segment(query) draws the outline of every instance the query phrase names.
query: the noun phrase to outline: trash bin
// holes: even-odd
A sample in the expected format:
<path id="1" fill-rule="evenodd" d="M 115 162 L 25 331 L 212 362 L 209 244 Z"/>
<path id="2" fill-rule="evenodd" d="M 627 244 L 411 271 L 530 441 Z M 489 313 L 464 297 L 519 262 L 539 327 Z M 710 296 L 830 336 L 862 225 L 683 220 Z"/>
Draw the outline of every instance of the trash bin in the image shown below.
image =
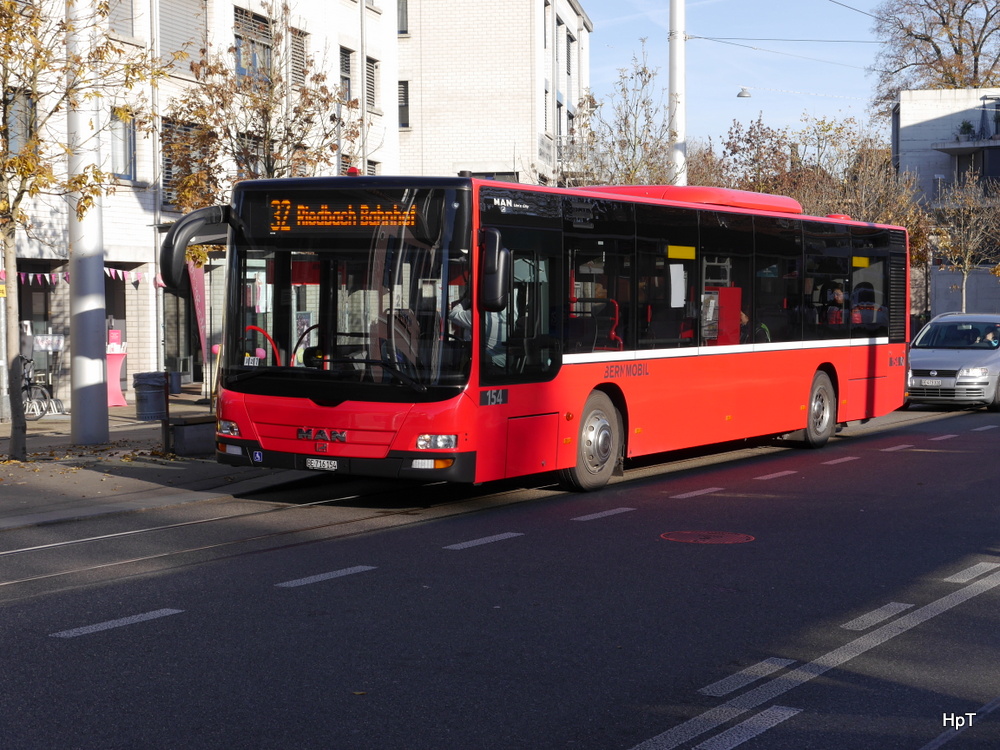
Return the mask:
<path id="1" fill-rule="evenodd" d="M 182 373 L 178 371 L 169 371 L 169 391 L 171 395 L 180 394 L 182 391 Z"/>
<path id="2" fill-rule="evenodd" d="M 163 420 L 167 418 L 166 403 L 166 373 L 160 372 L 153 372 L 149 373 L 136 373 L 133 377 L 133 386 L 136 396 L 136 418 L 145 421 Z"/>

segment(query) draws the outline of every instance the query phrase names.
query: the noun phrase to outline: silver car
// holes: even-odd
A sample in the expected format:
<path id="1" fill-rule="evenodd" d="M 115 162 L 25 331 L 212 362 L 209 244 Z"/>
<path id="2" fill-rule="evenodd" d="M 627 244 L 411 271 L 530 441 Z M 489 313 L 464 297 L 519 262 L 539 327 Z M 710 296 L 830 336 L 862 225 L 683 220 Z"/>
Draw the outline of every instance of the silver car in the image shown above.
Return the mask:
<path id="1" fill-rule="evenodd" d="M 945 313 L 934 318 L 920 331 L 910 347 L 907 404 L 926 404 L 968 406 L 985 406 L 992 411 L 1000 411 L 1000 314 Z"/>

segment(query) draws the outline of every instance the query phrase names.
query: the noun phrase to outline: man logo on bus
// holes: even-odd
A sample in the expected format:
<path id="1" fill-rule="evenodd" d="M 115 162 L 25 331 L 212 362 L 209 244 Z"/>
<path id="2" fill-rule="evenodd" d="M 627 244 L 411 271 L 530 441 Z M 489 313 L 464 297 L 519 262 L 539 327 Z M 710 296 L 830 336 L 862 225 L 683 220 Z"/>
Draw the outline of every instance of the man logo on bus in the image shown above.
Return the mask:
<path id="1" fill-rule="evenodd" d="M 334 442 L 346 442 L 347 436 L 346 431 L 340 431 L 323 429 L 305 428 L 298 428 L 296 437 L 300 440 L 310 440 Z"/>

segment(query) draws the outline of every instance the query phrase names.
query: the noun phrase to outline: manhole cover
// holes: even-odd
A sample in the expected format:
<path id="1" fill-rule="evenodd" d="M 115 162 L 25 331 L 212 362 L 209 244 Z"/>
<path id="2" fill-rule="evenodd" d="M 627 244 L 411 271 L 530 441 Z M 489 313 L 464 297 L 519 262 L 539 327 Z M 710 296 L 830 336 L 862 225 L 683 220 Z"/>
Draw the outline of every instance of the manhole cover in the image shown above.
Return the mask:
<path id="1" fill-rule="evenodd" d="M 703 544 L 734 544 L 754 541 L 755 537 L 747 534 L 729 532 L 709 531 L 673 531 L 662 534 L 661 538 L 668 541 Z"/>

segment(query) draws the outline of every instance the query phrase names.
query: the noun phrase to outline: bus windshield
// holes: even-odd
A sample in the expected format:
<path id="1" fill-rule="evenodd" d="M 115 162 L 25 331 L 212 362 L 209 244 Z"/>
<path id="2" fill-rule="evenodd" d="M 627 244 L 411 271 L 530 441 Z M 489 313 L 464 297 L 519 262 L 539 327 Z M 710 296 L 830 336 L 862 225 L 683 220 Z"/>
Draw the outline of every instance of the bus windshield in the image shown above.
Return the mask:
<path id="1" fill-rule="evenodd" d="M 288 191 L 273 182 L 242 189 L 234 199 L 237 228 L 230 248 L 226 348 L 222 360 L 222 386 L 237 391 L 309 397 L 319 402 L 359 398 L 373 389 L 401 391 L 399 398 L 466 383 L 470 367 L 471 343 L 449 332 L 448 313 L 460 300 L 468 300 L 469 258 L 468 202 L 462 191 L 435 189 Z"/>

